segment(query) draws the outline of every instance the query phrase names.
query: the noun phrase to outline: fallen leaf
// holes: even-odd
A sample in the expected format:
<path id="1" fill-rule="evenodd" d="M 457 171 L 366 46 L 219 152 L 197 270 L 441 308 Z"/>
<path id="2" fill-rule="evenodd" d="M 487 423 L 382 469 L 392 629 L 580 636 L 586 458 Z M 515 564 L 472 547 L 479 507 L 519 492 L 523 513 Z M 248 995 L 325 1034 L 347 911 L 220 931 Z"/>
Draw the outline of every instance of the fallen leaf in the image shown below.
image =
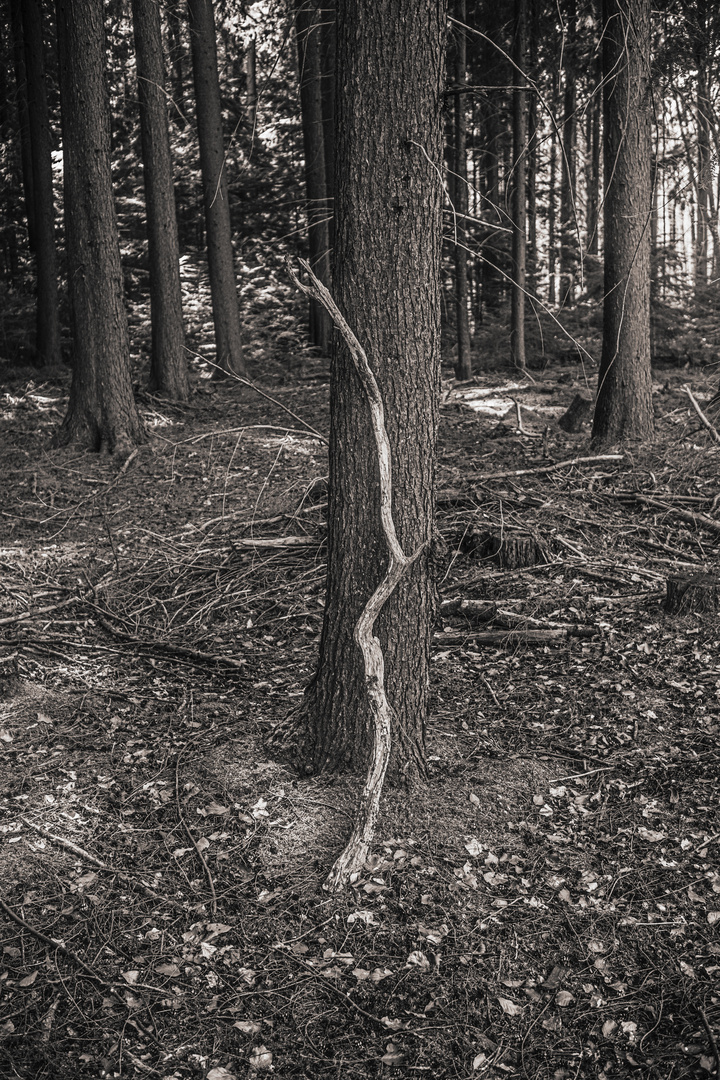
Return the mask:
<path id="1" fill-rule="evenodd" d="M 602 1025 L 602 1032 L 603 1036 L 607 1037 L 614 1032 L 617 1027 L 617 1023 L 614 1019 L 609 1019 Z"/>
<path id="2" fill-rule="evenodd" d="M 567 991 L 559 991 L 555 998 L 555 1003 L 561 1007 L 568 1007 L 574 1000 L 573 995 Z"/>
<path id="3" fill-rule="evenodd" d="M 541 1026 L 547 1030 L 557 1032 L 562 1030 L 562 1022 L 559 1016 L 552 1016 L 544 1018 L 541 1022 Z"/>
<path id="4" fill-rule="evenodd" d="M 497 1000 L 503 1011 L 508 1015 L 512 1016 L 521 1014 L 523 1011 L 523 1007 L 517 1004 L 511 1000 L 503 997 L 498 996 Z"/>
<path id="5" fill-rule="evenodd" d="M 359 981 L 363 981 L 369 978 L 370 972 L 368 969 L 356 968 L 351 972 Z"/>
<path id="6" fill-rule="evenodd" d="M 29 975 L 25 977 L 18 982 L 18 987 L 28 987 L 33 985 L 37 978 L 38 972 L 34 971 Z"/>
<path id="7" fill-rule="evenodd" d="M 11 733 L 10 733 L 5 729 L 0 729 L 0 740 L 4 742 L 9 743 L 13 741 L 13 737 Z"/>
<path id="8" fill-rule="evenodd" d="M 376 983 L 392 975 L 393 973 L 390 969 L 377 967 L 369 974 L 370 981 Z"/>
<path id="9" fill-rule="evenodd" d="M 233 1025 L 233 1027 L 248 1035 L 257 1033 L 262 1029 L 262 1024 L 258 1021 L 247 1020 L 249 1021 L 236 1021 Z"/>
<path id="10" fill-rule="evenodd" d="M 483 848 L 479 841 L 475 838 L 468 838 L 464 845 L 467 852 L 472 856 L 476 856 L 482 853 Z"/>
<path id="11" fill-rule="evenodd" d="M 710 911 L 707 915 L 707 920 L 710 925 L 714 924 L 720 920 L 720 911 Z"/>
<path id="12" fill-rule="evenodd" d="M 248 1062 L 252 1068 L 259 1071 L 264 1070 L 268 1070 L 272 1068 L 272 1053 L 263 1045 L 254 1048 Z"/>
<path id="13" fill-rule="evenodd" d="M 474 805 L 479 808 L 481 804 L 480 799 L 474 793 L 470 793 L 469 797 L 469 801 Z"/>
<path id="14" fill-rule="evenodd" d="M 210 1070 L 207 1075 L 206 1080 L 237 1080 L 236 1074 L 232 1073 L 223 1067 L 217 1067 Z"/>
<path id="15" fill-rule="evenodd" d="M 160 974 L 169 977 L 179 977 L 181 973 L 178 965 L 171 963 L 165 963 L 156 966 L 154 970 Z"/>
<path id="16" fill-rule="evenodd" d="M 129 985 L 134 985 L 137 983 L 139 976 L 139 971 L 135 970 L 128 970 L 130 971 L 123 972 L 122 976 Z"/>
<path id="17" fill-rule="evenodd" d="M 431 963 L 427 956 L 422 951 L 416 950 L 410 953 L 406 961 L 405 967 L 410 968 L 414 967 L 422 971 L 429 971 L 431 967 Z"/>
<path id="18" fill-rule="evenodd" d="M 387 1051 L 380 1059 L 384 1064 L 392 1066 L 399 1066 L 405 1063 L 407 1056 L 405 1053 L 396 1049 L 393 1044 L 388 1044 Z"/>
<path id="19" fill-rule="evenodd" d="M 695 974 L 694 968 L 689 964 L 684 961 L 680 961 L 679 965 L 682 973 L 689 977 L 694 978 Z"/>
<path id="20" fill-rule="evenodd" d="M 396 1031 L 408 1026 L 407 1023 L 397 1018 L 390 1018 L 385 1016 L 381 1018 L 381 1023 L 389 1029 Z"/>
<path id="21" fill-rule="evenodd" d="M 230 808 L 225 806 L 223 806 L 214 801 L 213 801 L 203 808 L 205 815 L 215 815 L 219 816 L 227 814 Z"/>
<path id="22" fill-rule="evenodd" d="M 478 1069 L 485 1064 L 488 1060 L 487 1055 L 483 1053 L 479 1053 L 473 1060 L 472 1067 L 473 1071 Z"/>

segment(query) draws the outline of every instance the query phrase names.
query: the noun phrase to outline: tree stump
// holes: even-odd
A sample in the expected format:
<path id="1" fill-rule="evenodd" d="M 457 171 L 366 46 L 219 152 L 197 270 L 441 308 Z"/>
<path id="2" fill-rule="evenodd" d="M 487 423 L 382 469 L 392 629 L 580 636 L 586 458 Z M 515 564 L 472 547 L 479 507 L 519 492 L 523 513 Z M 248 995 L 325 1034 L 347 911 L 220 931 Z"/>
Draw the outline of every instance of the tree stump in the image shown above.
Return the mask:
<path id="1" fill-rule="evenodd" d="M 549 562 L 549 550 L 530 533 L 493 530 L 469 530 L 461 542 L 461 551 L 477 559 L 492 561 L 499 568 L 513 570 Z"/>
<path id="2" fill-rule="evenodd" d="M 664 608 L 666 613 L 672 615 L 683 615 L 691 613 L 716 613 L 720 607 L 720 581 L 714 576 L 707 574 L 697 574 L 695 575 L 679 575 L 668 578 L 666 585 L 666 596 Z"/>
<path id="3" fill-rule="evenodd" d="M 558 425 L 565 431 L 569 433 L 579 433 L 584 423 L 589 419 L 592 408 L 592 402 L 588 399 L 579 394 L 577 394 L 564 414 L 558 420 Z"/>

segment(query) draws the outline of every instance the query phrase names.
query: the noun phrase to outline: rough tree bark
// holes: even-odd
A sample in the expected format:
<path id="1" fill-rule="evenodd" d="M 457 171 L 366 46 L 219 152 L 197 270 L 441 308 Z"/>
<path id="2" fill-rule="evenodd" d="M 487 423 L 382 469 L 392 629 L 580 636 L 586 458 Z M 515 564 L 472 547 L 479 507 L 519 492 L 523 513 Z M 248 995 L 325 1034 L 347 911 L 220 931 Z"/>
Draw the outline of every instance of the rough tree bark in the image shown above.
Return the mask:
<path id="1" fill-rule="evenodd" d="M 179 248 L 164 78 L 164 61 L 159 7 L 156 0 L 133 0 L 132 6 L 139 96 L 143 166 L 150 268 L 151 325 L 152 329 L 150 387 L 173 400 L 186 401 L 189 394 L 179 263 Z"/>
<path id="2" fill-rule="evenodd" d="M 511 292 L 511 322 L 510 343 L 512 364 L 521 371 L 526 369 L 525 337 L 526 250 L 527 246 L 526 232 L 527 216 L 526 188 L 527 166 L 527 80 L 525 75 L 528 21 L 527 0 L 515 0 L 515 17 L 513 51 L 513 156 L 514 160 L 513 183 L 512 259 L 513 267 L 513 276 Z"/>
<path id="3" fill-rule="evenodd" d="M 334 246 L 334 222 L 333 209 L 335 157 L 334 146 L 335 114 L 335 72 L 336 50 L 336 13 L 335 0 L 324 0 L 320 9 L 321 23 L 321 53 L 320 57 L 322 98 L 324 150 L 326 173 L 326 193 L 329 241 L 331 252 Z"/>
<path id="4" fill-rule="evenodd" d="M 218 75 L 216 34 L 212 0 L 188 0 L 196 111 L 207 233 L 208 263 L 215 333 L 217 374 L 225 372 L 245 375 L 245 370 L 235 274 Z"/>
<path id="5" fill-rule="evenodd" d="M 256 124 L 258 99 L 256 71 L 256 40 L 253 36 L 247 43 L 244 58 L 244 68 L 246 87 L 246 103 L 248 123 L 248 128 L 251 138 L 254 138 Z"/>
<path id="6" fill-rule="evenodd" d="M 337 9 L 336 246 L 334 289 L 338 306 L 368 355 L 385 404 L 395 492 L 393 510 L 399 541 L 405 551 L 414 551 L 432 540 L 439 353 L 440 184 L 437 170 L 442 158 L 441 108 L 444 72 L 444 6 L 441 0 L 339 0 Z M 345 343 L 335 334 L 332 360 L 328 561 L 326 604 L 317 673 L 307 689 L 302 711 L 295 720 L 298 758 L 314 771 L 365 767 L 372 738 L 361 657 L 353 635 L 361 610 L 384 575 L 387 556 L 378 507 L 379 474 L 368 405 Z M 428 691 L 430 624 L 436 598 L 429 547 L 415 562 L 381 612 L 375 630 L 384 651 L 387 695 L 395 714 L 391 771 L 408 779 L 426 773 L 424 733 Z"/>
<path id="7" fill-rule="evenodd" d="M 123 296 L 123 283 L 111 177 L 109 107 L 104 78 L 105 47 L 102 0 L 57 0 L 57 27 L 62 119 L 66 253 L 72 317 L 74 364 L 68 411 L 56 439 L 59 444 L 73 443 L 92 450 L 124 453 L 146 438 L 132 395 L 127 322 Z"/>
<path id="8" fill-rule="evenodd" d="M 22 7 L 27 83 L 27 100 L 33 179 L 35 246 L 37 281 L 35 363 L 39 366 L 59 364 L 61 359 L 61 341 L 58 288 L 58 261 L 55 234 L 55 222 L 52 161 L 52 136 L 46 89 L 42 17 L 38 0 L 23 0 Z"/>
<path id="9" fill-rule="evenodd" d="M 456 14 L 457 22 L 454 28 L 455 46 L 455 87 L 456 91 L 454 113 L 454 188 L 456 217 L 454 223 L 455 242 L 454 253 L 457 360 L 455 366 L 456 377 L 462 381 L 472 377 L 471 346 L 468 303 L 468 274 L 466 218 L 468 211 L 467 150 L 467 103 L 464 91 L 467 66 L 467 39 L 464 27 L 467 22 L 467 0 L 456 0 Z"/>
<path id="10" fill-rule="evenodd" d="M 309 256 L 313 271 L 323 284 L 330 285 L 330 245 L 328 220 L 321 70 L 321 10 L 307 0 L 295 0 L 295 19 L 305 166 Z M 316 298 L 310 296 L 308 325 L 310 341 L 320 348 L 324 355 L 329 355 L 331 336 L 331 326 L 328 314 Z"/>
<path id="11" fill-rule="evenodd" d="M 593 443 L 599 445 L 651 437 L 653 430 L 650 355 L 650 222 L 651 211 L 650 36 L 650 0 L 604 0 L 603 64 L 605 80 L 604 111 L 604 168 L 605 172 L 604 239 L 605 254 L 603 340 L 598 393 L 593 426 Z"/>

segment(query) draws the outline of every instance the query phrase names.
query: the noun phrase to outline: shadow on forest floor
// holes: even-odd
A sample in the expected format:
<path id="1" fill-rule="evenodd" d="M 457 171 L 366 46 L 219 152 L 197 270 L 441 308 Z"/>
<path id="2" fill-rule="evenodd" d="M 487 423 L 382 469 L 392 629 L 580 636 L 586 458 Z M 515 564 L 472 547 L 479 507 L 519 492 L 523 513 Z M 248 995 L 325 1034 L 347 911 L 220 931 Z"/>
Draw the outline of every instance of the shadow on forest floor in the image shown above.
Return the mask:
<path id="1" fill-rule="evenodd" d="M 581 388 L 576 366 L 534 374 L 529 385 L 486 372 L 471 386 L 447 387 L 442 411 L 439 522 L 450 551 L 441 595 L 494 605 L 494 618 L 479 628 L 450 605 L 436 629 L 429 749 L 432 779 L 412 794 L 387 790 L 371 864 L 347 895 L 329 898 L 319 886 L 349 832 L 357 779 L 301 776 L 264 756 L 262 735 L 296 703 L 310 674 L 322 619 L 325 448 L 246 388 L 200 382 L 187 408 L 142 397 L 151 442 L 129 464 L 46 447 L 64 408 L 65 384 L 11 383 L 0 411 L 0 462 L 3 474 L 0 618 L 3 950 L 0 1074 L 30 1079 L 129 1076 L 228 1080 L 273 1071 L 277 1077 L 411 1076 L 553 1078 L 702 1077 L 718 1069 L 720 876 L 719 771 L 720 630 L 716 615 L 667 616 L 662 603 L 669 574 L 717 570 L 718 449 L 694 420 L 680 386 L 690 378 L 700 396 L 710 390 L 697 374 L 669 372 L 655 385 L 658 441 L 627 456 L 553 469 L 552 464 L 590 455 L 587 433 L 565 435 L 554 421 Z M 272 394 L 321 431 L 327 430 L 327 389 L 321 369 L 306 364 L 302 386 L 267 385 Z M 530 536 L 542 556 L 533 567 L 505 571 L 466 538 L 501 529 L 503 546 Z"/>

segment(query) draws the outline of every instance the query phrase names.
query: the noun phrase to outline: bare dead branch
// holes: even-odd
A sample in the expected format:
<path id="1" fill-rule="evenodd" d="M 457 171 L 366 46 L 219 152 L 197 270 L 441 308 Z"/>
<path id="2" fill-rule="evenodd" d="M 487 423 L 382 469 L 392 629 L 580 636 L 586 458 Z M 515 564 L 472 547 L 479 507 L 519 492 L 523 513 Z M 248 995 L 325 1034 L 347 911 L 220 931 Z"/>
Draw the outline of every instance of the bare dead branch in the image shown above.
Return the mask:
<path id="1" fill-rule="evenodd" d="M 392 484 L 390 444 L 385 426 L 383 402 L 378 385 L 365 352 L 326 288 L 313 273 L 308 261 L 299 260 L 310 281 L 303 282 L 288 261 L 287 266 L 289 276 L 300 290 L 323 306 L 346 342 L 369 404 L 380 473 L 380 516 L 389 556 L 385 575 L 363 610 L 354 630 L 354 639 L 361 650 L 364 662 L 366 690 L 375 728 L 371 760 L 356 814 L 355 823 L 350 839 L 331 869 L 323 888 L 338 893 L 359 873 L 367 858 L 375 831 L 382 789 L 390 755 L 394 711 L 386 696 L 384 682 L 384 659 L 379 640 L 373 633 L 374 624 L 383 606 L 407 570 L 422 552 L 423 546 L 408 557 L 404 553 L 398 540 L 392 514 Z"/>

